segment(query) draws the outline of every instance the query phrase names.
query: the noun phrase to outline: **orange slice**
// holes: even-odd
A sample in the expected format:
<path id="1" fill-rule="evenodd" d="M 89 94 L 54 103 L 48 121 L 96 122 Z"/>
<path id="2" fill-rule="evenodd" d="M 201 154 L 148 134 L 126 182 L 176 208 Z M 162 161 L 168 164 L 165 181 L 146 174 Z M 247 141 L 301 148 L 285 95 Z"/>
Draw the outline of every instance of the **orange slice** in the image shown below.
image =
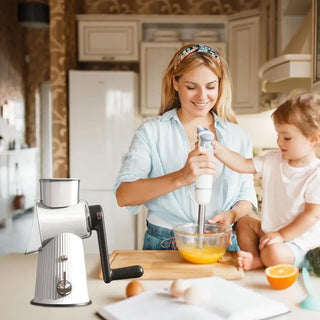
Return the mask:
<path id="1" fill-rule="evenodd" d="M 271 286 L 275 289 L 285 289 L 292 285 L 295 281 L 297 278 L 299 274 L 299 270 L 296 266 L 289 264 L 277 264 L 279 265 L 271 266 L 265 269 L 265 274 Z"/>

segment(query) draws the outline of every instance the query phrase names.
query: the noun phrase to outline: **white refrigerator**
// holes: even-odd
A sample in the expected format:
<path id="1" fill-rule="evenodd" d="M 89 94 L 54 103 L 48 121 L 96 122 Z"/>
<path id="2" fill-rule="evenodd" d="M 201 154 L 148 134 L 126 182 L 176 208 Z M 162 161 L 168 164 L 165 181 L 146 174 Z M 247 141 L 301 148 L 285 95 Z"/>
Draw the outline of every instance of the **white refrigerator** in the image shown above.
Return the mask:
<path id="1" fill-rule="evenodd" d="M 121 158 L 128 150 L 137 122 L 135 115 L 137 104 L 137 74 L 130 71 L 86 71 L 70 70 L 69 75 L 69 114 L 70 178 L 80 178 L 80 199 L 86 200 L 89 205 L 99 204 L 103 207 L 109 252 L 110 253 L 114 250 L 131 250 L 136 248 L 136 217 L 125 208 L 118 207 L 113 190 L 114 184 L 121 165 Z M 85 253 L 98 253 L 98 245 L 95 231 L 92 236 L 84 240 Z"/>

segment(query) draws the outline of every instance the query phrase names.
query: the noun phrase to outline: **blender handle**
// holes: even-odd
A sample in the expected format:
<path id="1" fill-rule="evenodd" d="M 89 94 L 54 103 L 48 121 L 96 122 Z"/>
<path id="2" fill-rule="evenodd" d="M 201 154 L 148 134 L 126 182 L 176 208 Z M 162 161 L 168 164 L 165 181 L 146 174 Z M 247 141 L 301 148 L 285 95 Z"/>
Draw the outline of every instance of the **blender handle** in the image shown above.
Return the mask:
<path id="1" fill-rule="evenodd" d="M 89 207 L 91 222 L 91 229 L 97 231 L 97 235 L 98 239 L 100 255 L 101 264 L 104 282 L 108 283 L 113 280 L 133 278 L 141 277 L 144 271 L 142 267 L 138 265 L 120 268 L 112 269 L 110 267 L 109 257 L 108 253 L 107 240 L 105 234 L 104 216 L 102 208 L 100 205 L 93 205 Z"/>

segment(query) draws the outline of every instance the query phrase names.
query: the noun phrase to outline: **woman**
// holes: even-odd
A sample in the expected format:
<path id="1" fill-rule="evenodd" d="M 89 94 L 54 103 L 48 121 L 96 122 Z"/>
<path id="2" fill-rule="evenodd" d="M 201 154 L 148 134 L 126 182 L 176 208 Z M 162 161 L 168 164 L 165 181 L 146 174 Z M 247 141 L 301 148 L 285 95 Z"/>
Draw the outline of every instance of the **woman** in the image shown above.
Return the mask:
<path id="1" fill-rule="evenodd" d="M 203 44 L 185 46 L 176 53 L 169 64 L 163 78 L 161 107 L 158 117 L 147 121 L 138 128 L 132 141 L 129 151 L 123 158 L 123 162 L 114 189 L 119 206 L 125 206 L 133 213 L 137 213 L 143 203 L 148 208 L 147 225 L 143 249 L 175 249 L 174 235 L 172 229 L 175 225 L 197 221 L 198 209 L 192 197 L 192 185 L 200 174 L 214 174 L 211 202 L 207 205 L 206 216 L 210 223 L 219 222 L 231 225 L 252 210 L 256 203 L 256 198 L 252 176 L 234 172 L 225 167 L 208 152 L 197 146 L 196 127 L 200 126 L 210 129 L 220 143 L 241 154 L 245 157 L 252 157 L 252 148 L 250 138 L 236 124 L 235 115 L 231 108 L 231 87 L 227 62 L 215 51 Z M 236 243 L 233 249 L 237 248 Z"/>

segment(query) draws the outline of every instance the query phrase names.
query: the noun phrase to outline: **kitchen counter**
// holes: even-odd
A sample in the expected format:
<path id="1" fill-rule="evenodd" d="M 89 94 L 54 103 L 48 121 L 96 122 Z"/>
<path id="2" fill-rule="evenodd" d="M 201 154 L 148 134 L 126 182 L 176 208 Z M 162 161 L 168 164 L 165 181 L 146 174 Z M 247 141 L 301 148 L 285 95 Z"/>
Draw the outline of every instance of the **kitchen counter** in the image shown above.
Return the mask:
<path id="1" fill-rule="evenodd" d="M 79 307 L 44 307 L 31 305 L 30 302 L 34 296 L 37 258 L 37 254 L 32 254 L 26 255 L 18 253 L 12 253 L 4 256 L 0 258 L 0 281 L 2 291 L 0 301 L 0 318 L 5 320 L 20 319 L 34 320 L 77 319 L 100 319 L 95 313 L 101 306 L 125 299 L 125 291 L 126 285 L 132 280 L 117 280 L 107 284 L 97 278 L 100 268 L 100 259 L 99 255 L 86 255 L 86 264 L 89 296 L 92 301 L 91 305 Z M 283 290 L 275 290 L 270 287 L 264 275 L 263 269 L 247 272 L 246 271 L 244 279 L 238 280 L 233 280 L 236 284 L 250 288 L 262 294 L 286 304 L 292 311 L 291 313 L 278 317 L 278 319 L 306 319 L 310 320 L 315 319 L 320 319 L 320 312 L 310 311 L 299 308 L 297 304 L 307 296 L 303 286 L 301 274 L 295 283 L 287 289 Z M 167 288 L 171 285 L 172 281 L 164 280 L 142 280 L 146 291 L 157 288 Z M 311 275 L 314 294 L 320 299 L 320 278 Z"/>

